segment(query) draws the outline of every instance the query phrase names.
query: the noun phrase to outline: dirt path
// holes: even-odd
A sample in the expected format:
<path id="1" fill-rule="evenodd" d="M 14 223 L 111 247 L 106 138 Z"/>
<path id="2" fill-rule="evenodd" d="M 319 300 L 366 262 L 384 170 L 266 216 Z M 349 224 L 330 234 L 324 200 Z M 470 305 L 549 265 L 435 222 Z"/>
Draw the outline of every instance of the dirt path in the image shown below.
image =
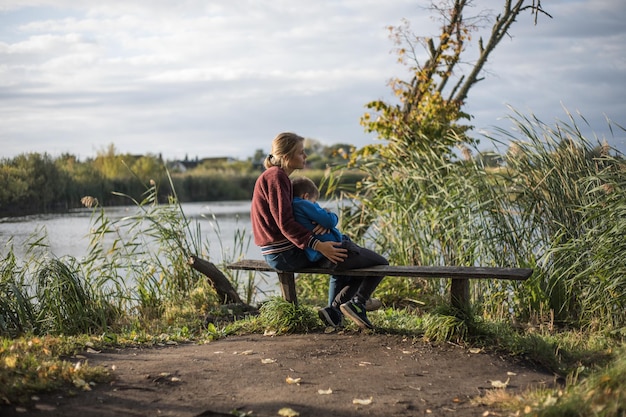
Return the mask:
<path id="1" fill-rule="evenodd" d="M 434 346 L 398 336 L 367 334 L 347 331 L 338 333 L 297 335 L 269 337 L 259 335 L 233 336 L 203 345 L 185 345 L 146 349 L 131 349 L 85 354 L 91 365 L 103 365 L 117 376 L 111 385 L 97 386 L 91 391 L 69 396 L 56 394 L 43 396 L 32 407 L 20 408 L 5 406 L 0 408 L 0 416 L 15 416 L 116 417 L 123 416 L 232 416 L 233 409 L 256 417 L 277 416 L 282 408 L 294 409 L 301 417 L 318 416 L 480 416 L 490 409 L 472 404 L 470 400 L 493 388 L 490 380 L 509 381 L 507 391 L 518 392 L 528 387 L 553 383 L 551 375 L 494 354 L 474 353 L 450 344 Z M 286 378 L 299 379 L 299 383 L 288 384 Z M 365 404 L 355 404 L 355 400 L 360 400 Z"/>

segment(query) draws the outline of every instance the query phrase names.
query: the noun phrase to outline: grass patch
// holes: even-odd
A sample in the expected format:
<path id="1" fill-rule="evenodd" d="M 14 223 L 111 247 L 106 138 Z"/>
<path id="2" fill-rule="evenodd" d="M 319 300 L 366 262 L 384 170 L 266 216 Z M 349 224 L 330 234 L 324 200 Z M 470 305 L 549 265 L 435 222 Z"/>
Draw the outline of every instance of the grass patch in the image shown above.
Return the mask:
<path id="1" fill-rule="evenodd" d="M 267 331 L 274 331 L 278 334 L 297 333 L 306 333 L 312 330 L 320 328 L 320 323 L 316 312 L 309 306 L 301 304 L 293 304 L 279 297 L 273 297 L 262 305 L 260 309 L 260 322 Z"/>
<path id="2" fill-rule="evenodd" d="M 80 338 L 34 337 L 30 338 L 4 339 L 0 340 L 0 400 L 6 404 L 21 404 L 29 402 L 33 394 L 63 389 L 70 392 L 80 390 L 90 390 L 93 384 L 106 382 L 111 380 L 111 375 L 103 368 L 91 367 L 84 361 L 77 360 L 71 361 L 63 358 L 73 356 L 76 351 L 86 349 L 90 344 L 86 336 Z"/>
<path id="3" fill-rule="evenodd" d="M 491 390 L 481 397 L 473 400 L 474 403 L 510 411 L 513 415 L 525 415 L 537 417 L 584 417 L 588 416 L 609 417 L 620 417 L 626 414 L 626 350 L 623 346 L 615 352 L 613 361 L 603 368 L 595 370 L 587 377 L 578 382 L 576 378 L 569 378 L 568 384 L 564 388 L 548 389 L 531 389 L 520 395 L 513 395 L 501 389 Z"/>

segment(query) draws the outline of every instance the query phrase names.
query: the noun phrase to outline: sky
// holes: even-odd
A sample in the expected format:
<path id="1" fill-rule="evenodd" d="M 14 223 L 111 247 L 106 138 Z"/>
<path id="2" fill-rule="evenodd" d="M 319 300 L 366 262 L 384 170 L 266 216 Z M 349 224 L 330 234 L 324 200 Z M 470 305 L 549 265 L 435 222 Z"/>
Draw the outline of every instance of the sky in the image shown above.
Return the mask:
<path id="1" fill-rule="evenodd" d="M 25 153 L 72 154 L 82 159 L 94 157 L 113 144 L 118 153 L 161 155 L 165 160 L 227 156 L 240 159 L 251 157 L 258 148 L 269 152 L 272 138 L 281 131 L 292 131 L 327 145 L 346 143 L 360 147 L 378 141 L 374 135 L 365 133 L 359 122 L 367 103 L 378 99 L 394 102 L 388 82 L 392 78 L 411 79 L 407 68 L 398 63 L 387 27 L 400 25 L 405 18 L 416 35 L 436 36 L 440 25 L 424 0 L 41 0 L 0 0 L 0 160 Z M 616 126 L 626 126 L 626 5 L 622 0 L 543 0 L 543 6 L 554 18 L 540 16 L 536 26 L 530 14 L 522 14 L 490 57 L 482 75 L 486 78 L 471 88 L 464 111 L 474 115 L 472 136 L 491 135 L 497 127 L 510 129 L 513 112 L 536 116 L 550 126 L 573 117 L 590 140 L 596 137 L 626 154 L 626 134 Z M 467 14 L 498 13 L 505 0 L 477 0 Z M 471 58 L 474 46 L 469 46 L 467 60 Z M 418 57 L 426 58 L 424 51 L 417 50 Z"/>

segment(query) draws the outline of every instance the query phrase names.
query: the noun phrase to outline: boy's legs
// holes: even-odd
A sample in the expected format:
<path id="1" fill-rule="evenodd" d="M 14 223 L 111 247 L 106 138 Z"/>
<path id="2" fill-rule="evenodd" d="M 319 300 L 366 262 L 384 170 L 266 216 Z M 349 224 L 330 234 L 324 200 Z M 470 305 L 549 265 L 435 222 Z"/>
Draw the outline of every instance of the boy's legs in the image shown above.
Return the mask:
<path id="1" fill-rule="evenodd" d="M 334 268 L 338 273 L 331 276 L 329 280 L 329 306 L 319 311 L 320 318 L 328 324 L 336 327 L 342 323 L 342 314 L 344 310 L 341 305 L 349 302 L 354 299 L 361 306 L 363 306 L 363 317 L 359 319 L 362 321 L 356 323 L 363 327 L 372 327 L 366 317 L 364 312 L 365 304 L 381 281 L 383 277 L 372 277 L 344 276 L 340 275 L 340 271 L 377 265 L 388 265 L 387 259 L 373 251 L 359 246 L 352 242 L 348 237 L 344 237 L 342 246 L 348 249 L 348 257 Z"/>
<path id="2" fill-rule="evenodd" d="M 331 275 L 329 280 L 328 301 L 328 305 L 331 306 L 333 301 L 341 290 L 347 285 L 350 280 L 350 276 Z"/>
<path id="3" fill-rule="evenodd" d="M 343 281 L 344 287 L 340 288 L 336 285 L 335 296 L 331 302 L 332 306 L 338 306 L 356 297 L 363 305 L 370 297 L 384 277 L 373 277 L 369 276 L 365 277 L 353 276 L 349 276 L 347 280 Z M 340 264 L 336 268 L 338 272 L 342 270 L 367 267 L 378 265 L 388 265 L 387 259 L 375 252 L 365 248 L 360 248 L 359 252 L 349 251 L 346 259 Z"/>

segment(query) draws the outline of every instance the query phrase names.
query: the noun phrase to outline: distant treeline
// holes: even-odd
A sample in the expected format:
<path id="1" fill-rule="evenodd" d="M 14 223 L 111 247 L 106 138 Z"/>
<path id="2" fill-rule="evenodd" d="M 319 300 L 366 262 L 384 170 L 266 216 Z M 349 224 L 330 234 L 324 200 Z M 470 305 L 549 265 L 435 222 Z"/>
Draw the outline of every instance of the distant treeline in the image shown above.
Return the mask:
<path id="1" fill-rule="evenodd" d="M 240 200 L 250 199 L 256 179 L 263 169 L 262 164 L 265 153 L 259 150 L 245 161 L 226 158 L 213 158 L 164 162 L 159 155 L 140 155 L 118 154 L 112 144 L 107 150 L 99 153 L 96 158 L 81 161 L 75 156 L 67 154 L 54 158 L 47 154 L 31 153 L 0 161 L 0 215 L 9 216 L 62 211 L 82 207 L 81 199 L 86 196 L 95 197 L 101 206 L 125 205 L 132 204 L 131 198 L 140 202 L 151 183 L 156 183 L 161 201 L 166 202 L 174 195 L 181 202 Z M 324 168 L 345 161 L 352 149 L 349 145 L 336 145 L 332 147 L 325 147 L 314 141 L 309 141 L 309 170 L 305 173 L 319 184 L 323 182 Z M 360 173 L 348 173 L 342 177 L 342 184 L 349 187 L 361 179 Z"/>

